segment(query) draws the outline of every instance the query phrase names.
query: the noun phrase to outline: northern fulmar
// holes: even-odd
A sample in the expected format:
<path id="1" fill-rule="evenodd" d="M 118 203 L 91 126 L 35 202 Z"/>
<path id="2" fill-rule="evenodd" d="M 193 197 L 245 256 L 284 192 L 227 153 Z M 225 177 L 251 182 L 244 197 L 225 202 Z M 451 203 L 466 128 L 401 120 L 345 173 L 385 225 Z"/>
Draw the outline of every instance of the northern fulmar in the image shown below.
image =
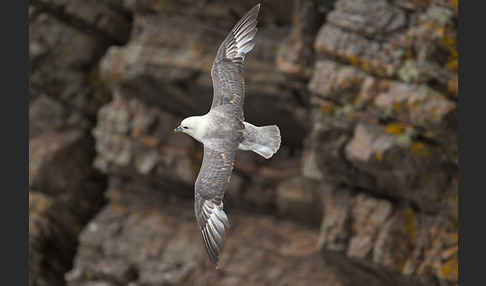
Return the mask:
<path id="1" fill-rule="evenodd" d="M 280 129 L 275 125 L 258 127 L 244 121 L 244 85 L 243 70 L 245 57 L 254 47 L 254 40 L 257 30 L 257 18 L 260 7 L 260 3 L 245 14 L 232 29 L 220 46 L 212 65 L 211 72 L 213 87 L 213 95 L 212 104 L 209 112 L 201 116 L 192 116 L 184 119 L 174 131 L 186 133 L 204 145 L 204 155 L 201 168 L 195 183 L 195 214 L 205 245 L 210 261 L 217 266 L 222 241 L 225 234 L 230 225 L 226 214 L 223 209 L 223 196 L 229 185 L 236 153 L 237 150 L 250 150 L 268 159 L 278 151 L 281 142 Z"/>

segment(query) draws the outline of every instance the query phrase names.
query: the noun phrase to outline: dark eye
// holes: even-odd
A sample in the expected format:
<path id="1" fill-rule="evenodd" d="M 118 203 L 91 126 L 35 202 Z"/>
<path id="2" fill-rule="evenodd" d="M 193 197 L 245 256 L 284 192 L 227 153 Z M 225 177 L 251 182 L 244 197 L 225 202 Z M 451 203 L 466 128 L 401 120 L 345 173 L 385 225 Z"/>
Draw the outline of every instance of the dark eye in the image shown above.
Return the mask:
<path id="1" fill-rule="evenodd" d="M 188 129 L 188 127 L 184 126 L 183 127 L 184 129 Z"/>

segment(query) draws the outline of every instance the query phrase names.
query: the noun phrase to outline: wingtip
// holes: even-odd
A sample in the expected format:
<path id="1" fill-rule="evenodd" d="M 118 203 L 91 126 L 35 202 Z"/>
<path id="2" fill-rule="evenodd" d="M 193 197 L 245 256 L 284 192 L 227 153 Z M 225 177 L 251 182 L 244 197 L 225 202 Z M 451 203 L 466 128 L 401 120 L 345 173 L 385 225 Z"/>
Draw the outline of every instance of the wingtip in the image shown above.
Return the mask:
<path id="1" fill-rule="evenodd" d="M 211 263 L 217 267 L 220 253 L 227 230 L 231 227 L 227 216 L 222 208 L 222 204 L 215 207 L 210 204 L 205 202 L 203 205 L 202 213 L 208 215 L 205 225 L 201 229 L 203 239 L 208 256 Z"/>
<path id="2" fill-rule="evenodd" d="M 259 4 L 255 5 L 256 11 L 257 9 L 257 13 L 258 13 L 261 7 L 261 3 L 257 3 Z"/>
<path id="3" fill-rule="evenodd" d="M 258 14 L 261 7 L 261 3 L 256 4 L 255 7 L 254 5 L 252 9 L 249 10 L 251 11 L 256 11 L 257 15 Z"/>

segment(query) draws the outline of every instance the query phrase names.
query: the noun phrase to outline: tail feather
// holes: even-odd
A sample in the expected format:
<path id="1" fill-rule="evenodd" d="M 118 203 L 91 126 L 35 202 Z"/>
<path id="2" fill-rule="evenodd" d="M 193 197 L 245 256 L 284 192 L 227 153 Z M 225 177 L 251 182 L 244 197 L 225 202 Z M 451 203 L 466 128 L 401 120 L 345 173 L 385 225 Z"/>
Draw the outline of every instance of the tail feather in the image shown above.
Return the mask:
<path id="1" fill-rule="evenodd" d="M 275 125 L 264 126 L 260 127 L 254 126 L 244 121 L 245 127 L 245 134 L 244 141 L 240 144 L 239 149 L 244 150 L 250 150 L 262 156 L 266 159 L 270 158 L 280 149 L 281 139 L 279 127 Z"/>

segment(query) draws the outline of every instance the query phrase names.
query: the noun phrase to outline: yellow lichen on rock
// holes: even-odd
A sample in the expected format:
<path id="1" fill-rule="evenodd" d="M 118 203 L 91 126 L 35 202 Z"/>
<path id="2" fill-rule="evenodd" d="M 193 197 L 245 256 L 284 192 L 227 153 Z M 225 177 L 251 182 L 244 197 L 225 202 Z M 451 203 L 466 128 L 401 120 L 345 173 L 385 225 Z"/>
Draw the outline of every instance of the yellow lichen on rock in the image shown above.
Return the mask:
<path id="1" fill-rule="evenodd" d="M 380 152 L 376 153 L 375 152 L 375 156 L 376 160 L 380 161 L 383 160 L 383 154 Z"/>
<path id="2" fill-rule="evenodd" d="M 359 58 L 353 55 L 349 55 L 351 56 L 348 56 L 348 59 L 351 65 L 358 67 L 359 67 L 360 63 L 361 62 Z"/>
<path id="3" fill-rule="evenodd" d="M 448 82 L 448 91 L 453 94 L 457 96 L 458 94 L 458 82 L 457 78 L 453 79 L 450 79 Z"/>
<path id="4" fill-rule="evenodd" d="M 334 111 L 334 109 L 332 105 L 330 104 L 321 104 L 320 108 L 324 113 L 328 114 L 332 114 Z"/>
<path id="5" fill-rule="evenodd" d="M 440 273 L 440 276 L 445 279 L 457 281 L 458 277 L 458 265 L 457 256 L 456 254 L 453 258 L 447 261 L 442 265 Z"/>
<path id="6" fill-rule="evenodd" d="M 442 38 L 441 39 L 441 43 L 443 47 L 447 52 L 448 53 L 448 57 L 447 66 L 449 70 L 453 72 L 457 72 L 458 62 L 457 40 L 455 35 L 453 35 L 449 32 L 446 30 L 443 34 Z"/>
<path id="7" fill-rule="evenodd" d="M 100 72 L 98 66 L 95 66 L 90 72 L 88 76 L 88 80 L 90 84 L 93 88 L 94 92 L 93 97 L 97 100 L 102 104 L 104 104 L 108 103 L 111 99 L 112 98 L 111 93 L 108 89 L 104 84 L 103 80 L 100 77 Z"/>
<path id="8" fill-rule="evenodd" d="M 411 241 L 414 241 L 416 237 L 416 224 L 414 211 L 410 208 L 408 208 L 406 209 L 405 210 L 406 223 L 407 231 L 408 233 Z"/>
<path id="9" fill-rule="evenodd" d="M 430 153 L 430 151 L 424 143 L 420 142 L 414 142 L 410 147 L 413 154 L 423 157 L 425 157 L 429 155 Z"/>
<path id="10" fill-rule="evenodd" d="M 388 124 L 385 128 L 385 131 L 388 133 L 396 135 L 401 135 L 405 131 L 406 125 L 402 123 L 390 123 L 392 124 Z"/>
<path id="11" fill-rule="evenodd" d="M 449 0 L 449 2 L 456 10 L 458 7 L 458 0 Z"/>

